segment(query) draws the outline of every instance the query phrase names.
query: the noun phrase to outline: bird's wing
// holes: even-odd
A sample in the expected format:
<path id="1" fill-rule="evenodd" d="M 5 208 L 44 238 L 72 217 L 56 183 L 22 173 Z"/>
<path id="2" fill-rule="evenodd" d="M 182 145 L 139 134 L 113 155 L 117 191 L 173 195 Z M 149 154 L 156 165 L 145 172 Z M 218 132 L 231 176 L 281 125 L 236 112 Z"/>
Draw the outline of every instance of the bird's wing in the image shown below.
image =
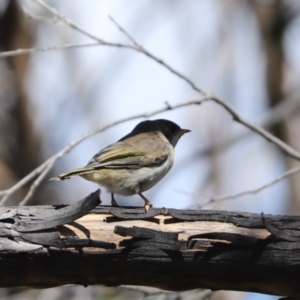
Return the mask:
<path id="1" fill-rule="evenodd" d="M 96 154 L 88 163 L 87 167 L 93 167 L 94 169 L 101 168 L 127 168 L 132 169 L 156 165 L 159 165 L 166 161 L 170 153 L 171 146 L 161 133 L 156 132 L 151 134 L 147 133 L 146 137 L 143 138 L 144 133 L 125 139 L 127 140 L 120 141 L 105 148 Z"/>

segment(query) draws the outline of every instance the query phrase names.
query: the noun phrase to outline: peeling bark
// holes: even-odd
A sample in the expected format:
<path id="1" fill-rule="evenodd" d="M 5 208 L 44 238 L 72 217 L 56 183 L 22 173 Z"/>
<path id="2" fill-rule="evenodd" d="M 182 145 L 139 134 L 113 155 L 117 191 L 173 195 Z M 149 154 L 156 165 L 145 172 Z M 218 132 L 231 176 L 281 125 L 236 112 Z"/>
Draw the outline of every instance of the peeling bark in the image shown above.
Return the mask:
<path id="1" fill-rule="evenodd" d="M 100 202 L 98 190 L 84 199 L 72 205 L 23 207 L 0 207 L 0 275 L 0 287 L 28 286 L 41 288 L 69 284 L 91 285 L 100 284 L 112 286 L 124 285 L 140 285 L 156 287 L 163 289 L 178 291 L 200 288 L 247 291 L 294 297 L 300 296 L 300 287 L 297 276 L 300 271 L 300 246 L 299 239 L 300 217 L 292 216 L 278 216 L 224 211 L 160 209 L 154 208 L 145 213 L 143 208 L 130 208 L 97 206 Z"/>

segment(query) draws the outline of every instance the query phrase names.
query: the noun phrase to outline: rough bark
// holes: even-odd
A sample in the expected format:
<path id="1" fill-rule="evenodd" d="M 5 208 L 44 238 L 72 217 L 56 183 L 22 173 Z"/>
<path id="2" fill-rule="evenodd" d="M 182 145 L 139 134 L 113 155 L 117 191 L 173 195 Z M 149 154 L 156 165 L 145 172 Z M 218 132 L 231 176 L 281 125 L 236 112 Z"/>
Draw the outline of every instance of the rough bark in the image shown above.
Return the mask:
<path id="1" fill-rule="evenodd" d="M 66 284 L 79 284 L 83 285 L 102 284 L 112 286 L 125 285 L 145 285 L 170 290 L 186 290 L 200 288 L 246 291 L 296 297 L 300 297 L 300 287 L 297 275 L 300 273 L 300 246 L 299 239 L 300 217 L 292 216 L 279 216 L 222 211 L 200 210 L 152 209 L 146 214 L 143 208 L 96 207 L 100 202 L 97 191 L 86 198 L 70 206 L 0 207 L 0 287 L 26 286 L 31 287 L 48 287 Z"/>

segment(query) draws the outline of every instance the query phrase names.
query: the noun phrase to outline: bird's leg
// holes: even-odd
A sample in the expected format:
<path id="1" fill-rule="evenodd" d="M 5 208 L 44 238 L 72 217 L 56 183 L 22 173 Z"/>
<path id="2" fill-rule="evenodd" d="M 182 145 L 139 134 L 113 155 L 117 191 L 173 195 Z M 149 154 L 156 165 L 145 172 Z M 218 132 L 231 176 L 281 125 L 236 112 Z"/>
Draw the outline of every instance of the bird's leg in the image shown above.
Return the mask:
<path id="1" fill-rule="evenodd" d="M 138 193 L 138 194 L 145 202 L 144 209 L 145 207 L 146 214 L 152 206 L 153 206 L 151 202 L 144 196 L 143 197 L 142 193 Z"/>
<path id="2" fill-rule="evenodd" d="M 118 207 L 119 206 L 114 197 L 114 195 L 115 194 L 111 193 L 111 205 L 115 207 Z"/>

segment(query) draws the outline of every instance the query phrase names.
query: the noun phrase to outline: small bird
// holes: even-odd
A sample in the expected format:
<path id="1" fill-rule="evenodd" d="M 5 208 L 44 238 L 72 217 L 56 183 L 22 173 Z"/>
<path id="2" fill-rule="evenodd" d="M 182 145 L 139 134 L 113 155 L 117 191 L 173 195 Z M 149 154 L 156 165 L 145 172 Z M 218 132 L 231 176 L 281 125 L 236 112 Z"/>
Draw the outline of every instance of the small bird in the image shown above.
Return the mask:
<path id="1" fill-rule="evenodd" d="M 182 135 L 191 131 L 187 129 L 181 129 L 178 125 L 171 121 L 163 119 L 153 120 L 149 120 L 141 122 L 128 134 L 115 143 L 101 150 L 96 154 L 92 158 L 85 167 L 76 169 L 70 171 L 49 179 L 59 181 L 68 179 L 74 176 L 80 176 L 87 180 L 92 181 L 106 188 L 111 194 L 111 203 L 113 207 L 118 205 L 113 195 L 116 194 L 127 196 L 138 194 L 145 202 L 144 206 L 146 213 L 152 205 L 151 202 L 141 193 L 148 190 L 161 180 L 165 176 L 172 166 L 174 161 L 174 148 Z"/>

